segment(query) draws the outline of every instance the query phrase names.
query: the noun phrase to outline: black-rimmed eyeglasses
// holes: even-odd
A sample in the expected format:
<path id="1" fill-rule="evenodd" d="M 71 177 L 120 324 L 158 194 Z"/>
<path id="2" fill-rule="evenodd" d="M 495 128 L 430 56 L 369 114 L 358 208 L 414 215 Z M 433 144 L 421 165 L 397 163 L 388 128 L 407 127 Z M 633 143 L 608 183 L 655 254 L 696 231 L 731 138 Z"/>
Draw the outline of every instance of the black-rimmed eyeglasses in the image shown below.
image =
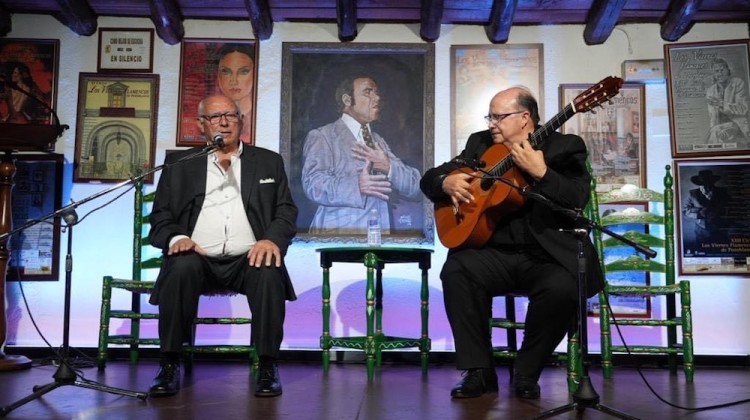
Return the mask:
<path id="1" fill-rule="evenodd" d="M 488 124 L 496 124 L 500 122 L 507 117 L 512 115 L 522 113 L 527 111 L 517 111 L 508 113 L 494 114 L 490 114 L 483 117 Z"/>
<path id="2" fill-rule="evenodd" d="M 234 123 L 238 122 L 240 119 L 240 115 L 235 112 L 230 113 L 229 112 L 225 113 L 208 115 L 201 115 L 200 117 L 207 120 L 212 124 L 219 124 L 222 118 L 226 118 L 227 122 Z"/>

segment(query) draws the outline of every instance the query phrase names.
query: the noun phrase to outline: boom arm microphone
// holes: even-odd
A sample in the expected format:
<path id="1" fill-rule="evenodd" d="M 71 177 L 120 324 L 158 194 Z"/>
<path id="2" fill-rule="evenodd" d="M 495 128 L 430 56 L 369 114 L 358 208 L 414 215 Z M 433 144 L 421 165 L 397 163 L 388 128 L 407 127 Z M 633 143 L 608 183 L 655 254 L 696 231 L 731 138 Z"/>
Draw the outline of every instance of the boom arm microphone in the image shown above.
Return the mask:
<path id="1" fill-rule="evenodd" d="M 217 133 L 212 136 L 212 140 L 213 144 L 217 146 L 218 148 L 222 148 L 226 146 L 225 145 L 224 139 L 221 133 Z"/>

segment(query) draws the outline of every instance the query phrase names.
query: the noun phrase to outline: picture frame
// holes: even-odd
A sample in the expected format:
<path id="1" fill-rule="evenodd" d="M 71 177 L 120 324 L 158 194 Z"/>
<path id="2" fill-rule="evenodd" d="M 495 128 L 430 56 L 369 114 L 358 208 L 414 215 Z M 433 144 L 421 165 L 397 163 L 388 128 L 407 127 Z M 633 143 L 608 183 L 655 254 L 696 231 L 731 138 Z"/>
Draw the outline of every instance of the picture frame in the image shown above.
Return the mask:
<path id="1" fill-rule="evenodd" d="M 664 44 L 668 85 L 668 104 L 672 152 L 674 158 L 742 155 L 750 153 L 750 114 L 748 110 L 748 90 L 750 86 L 750 41 L 746 39 L 687 43 Z"/>
<path id="2" fill-rule="evenodd" d="M 337 141 L 330 137 L 330 144 L 350 144 L 346 149 L 333 147 L 331 153 L 317 148 L 303 155 L 308 136 L 329 140 L 323 132 L 339 122 L 343 128 L 341 105 L 343 98 L 352 99 L 348 94 L 336 97 L 338 85 L 353 86 L 356 77 L 358 86 L 374 82 L 373 96 L 367 98 L 368 107 L 377 103 L 375 118 L 370 124 L 372 137 L 392 153 L 391 162 L 401 168 L 389 181 L 393 189 L 387 200 L 387 214 L 379 213 L 384 243 L 411 244 L 434 244 L 434 208 L 417 188 L 422 173 L 433 166 L 434 146 L 434 102 L 435 50 L 433 44 L 386 43 L 286 43 L 282 44 L 282 67 L 281 132 L 280 151 L 285 160 L 292 195 L 300 211 L 297 221 L 298 234 L 295 240 L 313 242 L 361 243 L 366 241 L 366 229 L 363 223 L 356 224 L 356 228 L 342 228 L 321 220 L 335 212 L 354 214 L 350 201 L 367 204 L 370 199 L 356 186 L 356 176 L 361 175 L 364 163 L 351 155 L 358 140 L 350 130 L 347 134 L 336 128 Z M 303 168 L 306 164 L 318 172 L 311 176 L 321 176 L 306 184 Z M 345 184 L 352 187 L 343 192 L 333 190 Z M 315 185 L 318 191 L 305 191 L 305 185 Z M 328 189 L 324 195 L 330 198 L 337 197 L 339 202 L 322 197 L 319 192 Z M 358 220 L 362 223 L 365 215 L 360 211 Z M 407 183 L 410 190 L 407 195 L 404 189 Z M 401 181 L 408 176 L 408 182 Z"/>
<path id="3" fill-rule="evenodd" d="M 140 72 L 151 73 L 153 70 L 154 28 L 99 28 L 98 33 L 97 71 L 101 73 L 106 72 Z"/>
<path id="4" fill-rule="evenodd" d="M 73 178 L 74 182 L 90 182 L 111 183 L 123 181 L 143 174 L 154 168 L 159 88 L 159 74 L 114 74 L 80 73 Z M 144 178 L 144 182 L 149 184 L 153 182 L 153 173 Z"/>
<path id="5" fill-rule="evenodd" d="M 711 275 L 718 274 L 744 276 L 750 276 L 750 210 L 747 205 L 747 186 L 750 181 L 750 158 L 725 158 L 721 159 L 675 159 L 675 178 L 678 252 L 677 257 L 678 271 L 680 275 Z M 700 191 L 710 191 L 709 198 Z"/>
<path id="6" fill-rule="evenodd" d="M 6 123 L 32 125 L 50 125 L 58 123 L 54 111 L 56 105 L 59 65 L 59 39 L 40 39 L 0 38 L 0 73 L 7 81 L 15 83 L 21 90 L 12 88 L 9 84 L 0 84 L 0 124 Z M 23 141 L 15 138 L 7 139 L 7 130 L 2 127 L 0 136 L 4 143 Z M 54 150 L 54 141 L 44 149 L 50 151 Z M 22 146 L 18 149 L 27 149 Z"/>
<path id="7" fill-rule="evenodd" d="M 488 129 L 487 124 L 483 117 L 487 113 L 491 99 L 498 91 L 515 86 L 526 86 L 537 99 L 540 116 L 544 116 L 544 69 L 543 44 L 503 44 L 501 45 L 451 45 L 450 51 L 451 67 L 451 130 L 452 156 L 458 155 L 463 149 L 471 133 Z"/>
<path id="8" fill-rule="evenodd" d="M 62 206 L 62 194 L 64 159 L 62 154 L 21 153 L 14 155 L 16 169 L 14 180 L 12 211 L 13 225 L 17 227 L 23 226 L 30 220 L 40 219 L 53 213 Z M 11 236 L 10 241 L 11 254 L 9 259 L 7 281 L 59 281 L 60 251 L 60 216 L 56 216 L 51 223 L 38 223 Z"/>
<path id="9" fill-rule="evenodd" d="M 589 161 L 596 180 L 597 193 L 604 193 L 627 184 L 645 187 L 646 179 L 646 166 L 645 85 L 641 83 L 624 83 L 617 95 L 611 98 L 594 112 L 577 113 L 559 128 L 561 133 L 574 134 L 582 137 L 589 151 Z M 559 94 L 561 110 L 566 104 L 571 103 L 577 95 L 589 88 L 593 84 L 560 84 Z"/>
<path id="10" fill-rule="evenodd" d="M 612 314 L 617 318 L 650 318 L 652 311 L 652 302 L 649 296 L 636 296 L 609 294 L 608 296 Z M 651 286 L 651 277 L 649 272 L 624 271 L 607 273 L 607 282 L 612 285 Z M 644 202 L 625 202 L 627 203 L 599 204 L 600 217 L 603 218 L 608 215 L 631 211 L 633 209 L 643 213 L 648 211 L 648 203 Z M 624 244 L 620 247 L 605 247 L 603 253 L 604 263 L 609 263 L 615 260 L 626 258 L 637 253 L 636 249 Z M 645 234 L 649 232 L 643 224 L 623 225 L 608 226 L 612 232 L 619 234 L 634 230 Z M 596 295 L 588 299 L 588 316 L 599 316 L 600 296 Z M 601 233 L 603 241 L 611 236 L 605 233 Z"/>
<path id="11" fill-rule="evenodd" d="M 201 100 L 212 94 L 223 94 L 235 100 L 243 116 L 243 127 L 240 137 L 245 144 L 255 144 L 255 125 L 256 111 L 259 44 L 253 39 L 211 39 L 185 38 L 181 44 L 180 77 L 179 89 L 178 128 L 176 146 L 202 146 L 206 144 L 206 139 L 200 131 L 198 123 L 198 107 Z"/>

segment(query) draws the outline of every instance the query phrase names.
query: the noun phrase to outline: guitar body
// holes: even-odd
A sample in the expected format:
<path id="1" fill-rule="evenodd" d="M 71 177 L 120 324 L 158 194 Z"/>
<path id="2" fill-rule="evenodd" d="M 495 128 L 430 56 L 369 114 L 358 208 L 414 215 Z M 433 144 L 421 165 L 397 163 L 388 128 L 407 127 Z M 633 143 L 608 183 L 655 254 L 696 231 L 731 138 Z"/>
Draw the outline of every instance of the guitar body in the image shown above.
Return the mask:
<path id="1" fill-rule="evenodd" d="M 442 244 L 450 249 L 462 247 L 479 247 L 485 244 L 492 235 L 499 220 L 506 215 L 523 205 L 525 199 L 518 189 L 503 182 L 482 176 L 477 178 L 470 182 L 470 191 L 474 198 L 472 203 L 460 203 L 457 209 L 450 201 L 435 203 L 435 220 L 437 232 Z M 483 153 L 481 161 L 485 162 L 485 166 L 480 168 L 486 171 L 510 155 L 506 145 L 496 144 Z M 519 188 L 523 188 L 529 184 L 518 167 L 512 166 L 501 176 Z M 467 170 L 456 170 L 451 174 L 464 172 Z"/>

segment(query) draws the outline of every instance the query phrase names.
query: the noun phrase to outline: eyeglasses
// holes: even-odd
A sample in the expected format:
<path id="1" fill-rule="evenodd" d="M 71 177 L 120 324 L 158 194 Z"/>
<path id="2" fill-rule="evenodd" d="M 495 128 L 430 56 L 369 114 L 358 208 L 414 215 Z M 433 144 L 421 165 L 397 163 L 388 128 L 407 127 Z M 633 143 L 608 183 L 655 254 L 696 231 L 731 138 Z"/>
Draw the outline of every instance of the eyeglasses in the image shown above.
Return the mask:
<path id="1" fill-rule="evenodd" d="M 240 115 L 235 112 L 230 113 L 229 112 L 225 113 L 208 115 L 201 115 L 200 117 L 207 120 L 214 125 L 219 124 L 222 118 L 226 118 L 227 122 L 234 123 L 238 122 L 240 119 Z"/>
<path id="2" fill-rule="evenodd" d="M 500 122 L 509 116 L 516 114 L 522 113 L 527 111 L 521 110 L 523 111 L 518 111 L 514 112 L 497 114 L 490 114 L 483 117 L 488 124 L 496 124 Z"/>

